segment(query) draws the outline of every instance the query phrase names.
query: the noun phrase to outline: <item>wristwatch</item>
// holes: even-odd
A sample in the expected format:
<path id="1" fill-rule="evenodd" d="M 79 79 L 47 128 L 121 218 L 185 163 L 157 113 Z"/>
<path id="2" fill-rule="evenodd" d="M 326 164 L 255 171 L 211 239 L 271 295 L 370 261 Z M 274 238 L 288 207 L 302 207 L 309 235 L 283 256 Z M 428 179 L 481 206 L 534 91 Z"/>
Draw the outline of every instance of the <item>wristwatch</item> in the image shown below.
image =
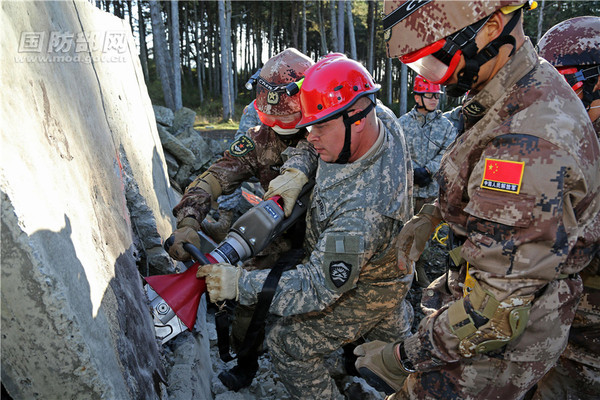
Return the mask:
<path id="1" fill-rule="evenodd" d="M 404 347 L 404 342 L 401 342 L 398 349 L 400 357 L 400 363 L 403 369 L 408 373 L 412 373 L 416 372 L 413 363 L 409 360 Z"/>

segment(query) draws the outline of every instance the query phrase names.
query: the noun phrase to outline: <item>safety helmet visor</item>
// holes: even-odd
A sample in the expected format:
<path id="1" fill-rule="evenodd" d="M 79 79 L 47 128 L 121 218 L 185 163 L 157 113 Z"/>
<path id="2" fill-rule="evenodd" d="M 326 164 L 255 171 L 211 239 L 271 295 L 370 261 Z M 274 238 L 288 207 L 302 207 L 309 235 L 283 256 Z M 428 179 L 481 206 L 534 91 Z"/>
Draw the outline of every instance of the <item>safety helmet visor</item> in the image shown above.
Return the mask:
<path id="1" fill-rule="evenodd" d="M 291 129 L 296 127 L 296 125 L 300 120 L 302 116 L 300 111 L 292 114 L 284 115 L 274 115 L 266 114 L 257 109 L 257 111 L 260 121 L 267 126 L 272 127 L 277 126 L 283 129 Z"/>
<path id="2" fill-rule="evenodd" d="M 452 57 L 449 64 L 444 63 L 433 54 L 426 55 L 411 62 L 405 64 L 410 68 L 433 84 L 443 84 L 451 77 L 459 63 L 462 52 L 459 49 Z"/>

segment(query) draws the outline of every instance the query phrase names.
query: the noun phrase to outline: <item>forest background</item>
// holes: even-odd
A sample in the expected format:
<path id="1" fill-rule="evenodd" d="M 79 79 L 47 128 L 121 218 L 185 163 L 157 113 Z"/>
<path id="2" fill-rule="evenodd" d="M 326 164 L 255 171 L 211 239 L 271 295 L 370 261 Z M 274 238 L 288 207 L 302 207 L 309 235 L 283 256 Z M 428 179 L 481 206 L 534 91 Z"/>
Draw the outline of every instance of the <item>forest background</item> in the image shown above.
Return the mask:
<path id="1" fill-rule="evenodd" d="M 197 116 L 196 127 L 236 128 L 244 107 L 254 99 L 255 91 L 246 87 L 246 82 L 270 57 L 289 47 L 296 48 L 316 61 L 321 56 L 330 52 L 340 52 L 362 63 L 383 87 L 377 97 L 399 116 L 411 109 L 414 104 L 411 88 L 414 73 L 399 61 L 386 56 L 382 29 L 383 1 L 378 0 L 266 1 L 236 1 L 226 0 L 194 1 L 90 0 L 98 7 L 128 21 L 137 44 L 146 83 L 153 104 L 164 105 L 175 111 L 183 106 L 196 110 Z M 600 15 L 600 1 L 551 1 L 539 0 L 537 8 L 525 13 L 524 22 L 525 32 L 535 44 L 546 31 L 558 22 L 580 15 Z M 440 105 L 444 111 L 456 105 L 458 100 L 443 96 Z"/>

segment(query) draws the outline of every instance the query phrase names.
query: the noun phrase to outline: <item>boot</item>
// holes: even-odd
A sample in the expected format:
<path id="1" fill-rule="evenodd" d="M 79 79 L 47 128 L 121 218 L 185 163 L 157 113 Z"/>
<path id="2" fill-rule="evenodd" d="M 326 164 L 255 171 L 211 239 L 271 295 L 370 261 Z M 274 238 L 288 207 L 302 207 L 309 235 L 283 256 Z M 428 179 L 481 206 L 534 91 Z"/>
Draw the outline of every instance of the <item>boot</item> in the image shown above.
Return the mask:
<path id="1" fill-rule="evenodd" d="M 415 270 L 415 282 L 421 287 L 426 288 L 431 283 L 429 279 L 426 274 L 424 266 L 425 263 L 420 260 L 416 263 Z"/>
<path id="2" fill-rule="evenodd" d="M 219 209 L 219 220 L 215 222 L 210 222 L 205 219 L 201 224 L 202 230 L 216 242 L 219 243 L 224 240 L 231 226 L 233 218 L 234 210 L 229 210 Z"/>
<path id="3" fill-rule="evenodd" d="M 258 370 L 257 354 L 253 354 L 243 358 L 238 358 L 238 364 L 229 370 L 221 372 L 218 377 L 227 388 L 236 392 L 245 387 L 250 386 Z"/>

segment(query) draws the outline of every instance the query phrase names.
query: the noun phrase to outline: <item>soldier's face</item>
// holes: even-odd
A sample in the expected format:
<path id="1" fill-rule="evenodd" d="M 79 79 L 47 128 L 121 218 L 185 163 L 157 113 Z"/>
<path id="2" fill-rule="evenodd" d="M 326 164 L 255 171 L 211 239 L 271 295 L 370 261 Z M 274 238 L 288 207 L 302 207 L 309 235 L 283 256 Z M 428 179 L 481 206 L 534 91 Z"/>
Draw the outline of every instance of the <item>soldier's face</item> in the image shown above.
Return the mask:
<path id="1" fill-rule="evenodd" d="M 343 118 L 341 117 L 319 124 L 315 124 L 311 126 L 307 127 L 308 133 L 307 140 L 312 144 L 322 160 L 326 162 L 335 162 L 343 148 L 345 137 L 345 126 L 343 122 Z M 351 154 L 355 153 L 357 145 L 357 140 L 354 136 L 354 129 L 352 129 L 351 140 Z M 352 156 L 349 161 L 353 161 Z"/>

